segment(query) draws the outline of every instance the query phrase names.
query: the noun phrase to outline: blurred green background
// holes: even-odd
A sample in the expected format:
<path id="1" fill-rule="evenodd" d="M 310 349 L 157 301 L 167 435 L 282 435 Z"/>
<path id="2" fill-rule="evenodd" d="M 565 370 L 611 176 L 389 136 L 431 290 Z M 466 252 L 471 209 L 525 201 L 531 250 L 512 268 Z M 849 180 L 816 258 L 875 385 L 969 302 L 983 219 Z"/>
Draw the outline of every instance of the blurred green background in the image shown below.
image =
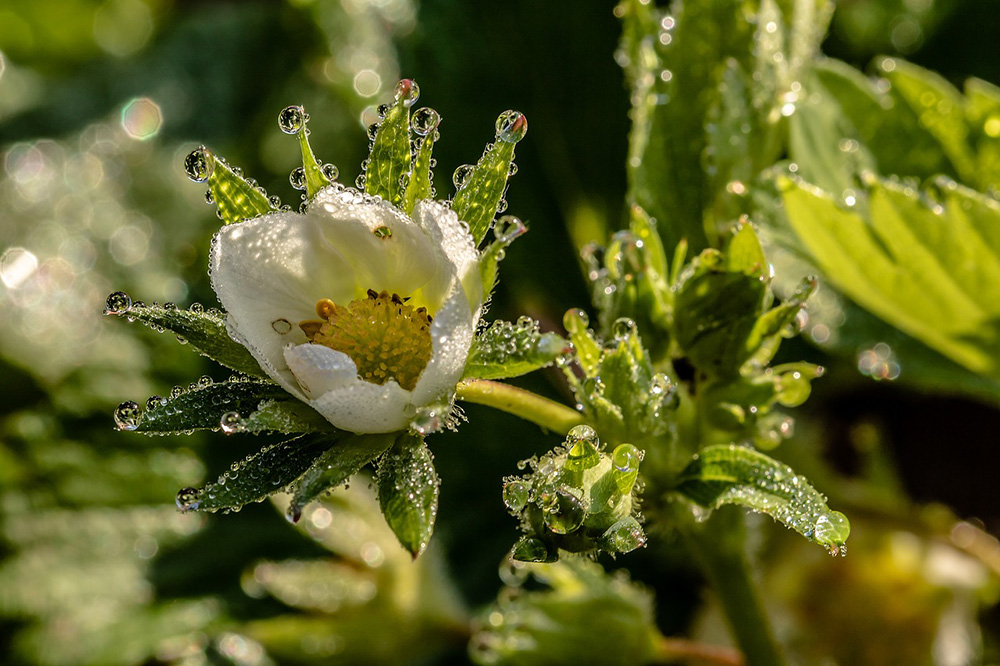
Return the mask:
<path id="1" fill-rule="evenodd" d="M 204 143 L 290 204 L 298 203 L 287 174 L 297 163 L 297 146 L 274 127 L 278 110 L 302 103 L 311 115 L 312 144 L 320 159 L 338 165 L 342 182 L 353 182 L 367 147 L 366 128 L 401 76 L 419 81 L 421 100 L 444 116 L 436 151 L 438 196 L 448 195 L 453 168 L 477 159 L 501 110 L 524 111 L 530 126 L 507 197 L 510 212 L 527 221 L 531 232 L 510 249 L 488 318 L 514 319 L 527 312 L 555 331 L 565 310 L 589 302 L 574 246 L 623 223 L 629 99 L 614 57 L 620 30 L 610 2 L 480 2 L 393 0 L 186 1 L 182 0 L 5 0 L 0 5 L 0 521 L 0 661 L 6 664 L 132 664 L 465 663 L 471 618 L 503 586 L 497 569 L 517 533 L 500 500 L 501 480 L 523 459 L 559 443 L 533 427 L 470 405 L 468 425 L 430 440 L 443 483 L 435 543 L 418 566 L 411 566 L 382 526 L 364 481 L 312 512 L 301 528 L 290 525 L 267 503 L 227 516 L 178 515 L 172 503 L 176 490 L 213 478 L 261 443 L 215 433 L 153 439 L 114 431 L 110 413 L 121 400 L 141 401 L 208 374 L 220 380 L 229 374 L 164 335 L 101 318 L 105 296 L 119 288 L 142 300 L 216 306 L 206 275 L 208 245 L 218 223 L 201 187 L 186 180 L 182 156 Z M 831 367 L 798 419 L 798 435 L 779 452 L 848 511 L 856 525 L 849 558 L 832 564 L 764 524 L 764 576 L 782 634 L 807 655 L 829 653 L 850 664 L 954 664 L 985 628 L 986 660 L 997 660 L 995 601 L 1000 560 L 1000 508 L 995 482 L 997 407 L 957 396 L 929 395 L 908 386 L 905 359 L 898 381 L 876 383 L 858 373 L 854 356 L 835 356 L 801 343 L 793 352 Z M 991 0 L 841 2 L 824 50 L 863 69 L 876 54 L 899 54 L 958 83 L 972 75 L 1000 84 L 1000 23 Z M 701 579 L 669 535 L 653 531 L 651 547 L 613 562 L 656 592 L 660 630 L 726 641 L 717 617 L 702 606 Z M 571 399 L 556 373 L 541 373 L 520 383 L 558 399 Z"/>

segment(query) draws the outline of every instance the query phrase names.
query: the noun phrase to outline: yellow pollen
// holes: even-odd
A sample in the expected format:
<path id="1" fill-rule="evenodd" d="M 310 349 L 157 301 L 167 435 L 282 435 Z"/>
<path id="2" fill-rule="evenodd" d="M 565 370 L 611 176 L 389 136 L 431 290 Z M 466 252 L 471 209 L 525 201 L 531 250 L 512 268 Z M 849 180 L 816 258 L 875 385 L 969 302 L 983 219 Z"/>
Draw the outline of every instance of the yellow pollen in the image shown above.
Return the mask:
<path id="1" fill-rule="evenodd" d="M 315 307 L 319 320 L 304 320 L 298 325 L 312 342 L 347 354 L 357 365 L 358 375 L 362 380 L 381 385 L 389 379 L 395 379 L 402 388 L 412 391 L 432 355 L 430 328 L 432 318 L 423 307 L 415 309 L 397 294 L 390 294 L 384 289 L 380 294 L 369 288 L 367 298 L 355 300 L 346 306 L 339 305 L 328 299 L 320 299 Z"/>

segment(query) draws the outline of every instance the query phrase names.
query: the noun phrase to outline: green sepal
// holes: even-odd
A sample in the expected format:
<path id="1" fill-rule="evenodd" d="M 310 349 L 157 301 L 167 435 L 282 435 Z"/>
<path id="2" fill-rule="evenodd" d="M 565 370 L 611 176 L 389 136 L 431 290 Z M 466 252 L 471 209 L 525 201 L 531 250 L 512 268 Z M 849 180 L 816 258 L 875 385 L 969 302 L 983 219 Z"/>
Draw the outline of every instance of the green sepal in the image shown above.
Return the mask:
<path id="1" fill-rule="evenodd" d="M 763 367 L 772 360 L 780 344 L 782 338 L 798 332 L 795 322 L 806 301 L 815 290 L 818 284 L 815 278 L 808 277 L 804 279 L 799 289 L 786 301 L 764 313 L 756 322 L 745 342 L 746 357 Z"/>
<path id="2" fill-rule="evenodd" d="M 533 563 L 553 563 L 559 560 L 558 548 L 539 539 L 525 535 L 519 538 L 512 548 L 511 556 L 515 561 Z"/>
<path id="3" fill-rule="evenodd" d="M 334 427 L 314 409 L 300 400 L 290 399 L 287 394 L 281 399 L 265 400 L 260 403 L 255 410 L 241 420 L 239 427 L 240 431 L 253 432 L 275 432 L 288 434 L 297 433 L 306 433 L 328 431 L 336 431 Z"/>
<path id="4" fill-rule="evenodd" d="M 332 184 L 332 182 L 323 171 L 321 166 L 314 154 L 308 139 L 308 130 L 304 124 L 297 134 L 301 153 L 307 198 L 311 199 L 322 189 Z"/>
<path id="5" fill-rule="evenodd" d="M 730 241 L 725 256 L 725 269 L 730 272 L 743 273 L 748 276 L 760 278 L 768 274 L 768 264 L 761 244 L 750 222 L 742 222 L 738 226 L 736 231 Z"/>
<path id="6" fill-rule="evenodd" d="M 524 316 L 516 324 L 498 320 L 475 336 L 462 379 L 501 379 L 519 376 L 550 365 L 563 355 L 572 351 L 568 341 L 553 332 L 541 333 L 537 322 Z"/>
<path id="7" fill-rule="evenodd" d="M 379 196 L 398 207 L 402 207 L 404 198 L 404 186 L 401 181 L 404 175 L 409 174 L 411 166 L 410 125 L 410 101 L 407 95 L 398 95 L 396 99 L 379 124 L 372 142 L 365 174 L 365 192 L 374 196 Z"/>
<path id="8" fill-rule="evenodd" d="M 437 513 L 440 481 L 433 464 L 433 457 L 422 436 L 407 433 L 398 437 L 380 463 L 376 477 L 379 504 L 387 523 L 401 544 L 416 559 L 428 545 L 433 531 Z"/>
<path id="9" fill-rule="evenodd" d="M 264 401 L 286 400 L 290 397 L 286 391 L 274 383 L 255 381 L 228 381 L 192 385 L 190 389 L 160 400 L 150 399 L 134 431 L 147 434 L 164 434 L 206 429 L 219 430 L 222 416 L 233 412 L 241 419 L 252 415 Z M 249 429 L 239 420 L 233 422 L 233 429 L 248 432 L 258 432 L 265 428 Z M 288 434 L 307 430 L 280 430 Z M 333 430 L 332 424 L 326 423 L 327 427 L 314 429 Z M 317 425 L 324 420 L 320 418 Z"/>
<path id="10" fill-rule="evenodd" d="M 431 166 L 433 148 L 438 131 L 434 130 L 420 140 L 414 156 L 403 200 L 403 210 L 407 215 L 411 215 L 418 200 L 434 198 L 433 172 Z"/>
<path id="11" fill-rule="evenodd" d="M 710 374 L 723 377 L 736 375 L 746 358 L 746 342 L 763 310 L 764 299 L 768 296 L 768 288 L 763 279 L 742 273 L 709 271 L 694 275 L 683 283 L 676 294 L 674 327 L 677 342 L 684 354 L 701 370 Z"/>
<path id="12" fill-rule="evenodd" d="M 209 164 L 208 185 L 220 217 L 225 224 L 233 224 L 274 212 L 265 193 L 242 176 L 236 174 L 226 162 L 206 149 L 202 149 Z"/>
<path id="13" fill-rule="evenodd" d="M 148 306 L 133 302 L 129 307 L 118 310 L 105 309 L 105 314 L 123 317 L 130 321 L 137 320 L 156 330 L 168 329 L 179 337 L 178 338 L 203 355 L 233 370 L 247 375 L 267 379 L 266 375 L 260 366 L 247 349 L 232 339 L 226 330 L 225 313 L 217 310 L 185 310 L 173 307 L 154 305 Z"/>
<path id="14" fill-rule="evenodd" d="M 700 507 L 714 509 L 727 504 L 736 504 L 768 515 L 812 541 L 824 547 L 833 555 L 846 554 L 846 543 L 850 530 L 849 521 L 842 513 L 830 510 L 824 496 L 788 466 L 752 449 L 733 445 L 709 446 L 697 454 L 679 476 L 676 491 Z"/>
<path id="15" fill-rule="evenodd" d="M 305 506 L 328 491 L 344 483 L 352 476 L 383 453 L 393 443 L 396 433 L 358 435 L 346 433 L 336 443 L 322 454 L 301 476 L 294 484 L 292 499 L 286 511 L 287 516 L 293 523 L 298 521 Z"/>
<path id="16" fill-rule="evenodd" d="M 239 463 L 235 463 L 231 470 L 226 472 L 215 482 L 198 489 L 182 489 L 177 496 L 177 506 L 182 512 L 199 511 L 237 510 L 247 504 L 261 501 L 271 494 L 281 491 L 291 484 L 313 465 L 320 456 L 336 443 L 338 436 L 326 433 L 306 435 L 284 442 L 268 445 Z"/>
<path id="17" fill-rule="evenodd" d="M 451 207 L 460 219 L 467 223 L 474 240 L 477 245 L 484 239 L 492 224 L 505 191 L 515 153 L 515 141 L 499 139 L 489 144 L 465 183 L 455 194 Z"/>
<path id="18" fill-rule="evenodd" d="M 480 277 L 482 286 L 483 302 L 488 302 L 497 283 L 499 263 L 505 256 L 506 249 L 515 240 L 527 232 L 527 226 L 518 218 L 514 216 L 502 216 L 493 228 L 495 240 L 483 249 L 480 254 L 479 265 Z"/>

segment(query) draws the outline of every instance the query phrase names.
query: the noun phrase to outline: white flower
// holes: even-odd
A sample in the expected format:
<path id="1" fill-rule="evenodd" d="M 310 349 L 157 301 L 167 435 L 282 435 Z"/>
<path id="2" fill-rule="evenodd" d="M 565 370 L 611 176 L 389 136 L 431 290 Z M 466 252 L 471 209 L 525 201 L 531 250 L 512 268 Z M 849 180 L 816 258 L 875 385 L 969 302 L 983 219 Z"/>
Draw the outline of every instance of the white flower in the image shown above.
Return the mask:
<path id="1" fill-rule="evenodd" d="M 482 307 L 482 288 L 478 268 L 478 254 L 472 236 L 450 208 L 429 199 L 416 204 L 412 219 L 387 202 L 334 186 L 318 193 L 305 213 L 279 212 L 222 228 L 213 241 L 210 264 L 212 285 L 228 315 L 229 333 L 248 349 L 268 375 L 296 397 L 308 403 L 338 428 L 357 433 L 391 432 L 405 429 L 420 407 L 451 399 L 463 371 Z"/>

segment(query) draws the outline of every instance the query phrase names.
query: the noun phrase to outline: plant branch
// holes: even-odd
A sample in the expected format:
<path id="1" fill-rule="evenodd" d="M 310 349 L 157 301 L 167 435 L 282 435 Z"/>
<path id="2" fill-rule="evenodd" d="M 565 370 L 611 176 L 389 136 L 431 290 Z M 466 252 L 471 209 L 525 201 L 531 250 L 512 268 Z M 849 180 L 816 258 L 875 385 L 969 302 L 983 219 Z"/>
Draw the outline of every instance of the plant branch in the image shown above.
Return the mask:
<path id="1" fill-rule="evenodd" d="M 711 664 L 719 666 L 745 666 L 746 662 L 739 651 L 729 648 L 704 644 L 684 639 L 661 637 L 657 643 L 657 663 L 672 663 L 679 660 L 691 660 L 698 663 Z"/>
<path id="2" fill-rule="evenodd" d="M 571 428 L 584 422 L 583 416 L 578 412 L 566 406 L 523 389 L 495 381 L 470 379 L 461 381 L 457 387 L 457 399 L 467 402 L 488 406 L 509 413 L 536 424 L 546 429 L 563 434 L 567 433 Z"/>

